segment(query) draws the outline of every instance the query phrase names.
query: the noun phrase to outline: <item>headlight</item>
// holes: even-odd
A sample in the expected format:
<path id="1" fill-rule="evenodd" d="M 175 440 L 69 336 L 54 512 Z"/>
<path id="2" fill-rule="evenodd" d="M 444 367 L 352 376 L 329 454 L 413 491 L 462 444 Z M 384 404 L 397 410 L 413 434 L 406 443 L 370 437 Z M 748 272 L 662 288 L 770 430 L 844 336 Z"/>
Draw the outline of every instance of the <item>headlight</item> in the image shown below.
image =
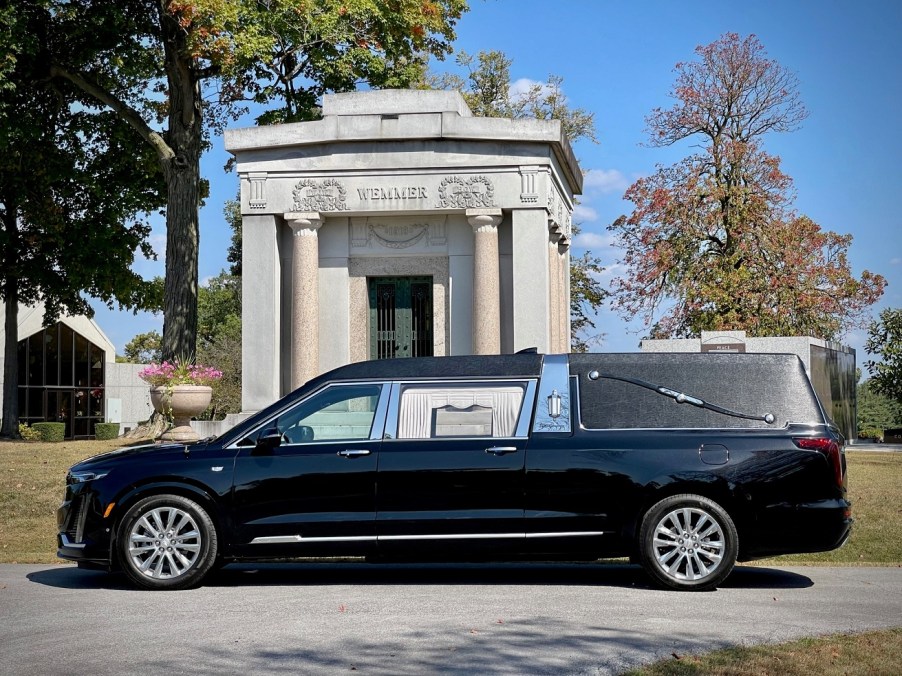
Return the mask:
<path id="1" fill-rule="evenodd" d="M 67 484 L 73 484 L 86 482 L 96 480 L 104 477 L 108 475 L 110 470 L 101 471 L 95 470 L 93 471 L 87 470 L 85 471 L 69 471 L 67 478 Z"/>

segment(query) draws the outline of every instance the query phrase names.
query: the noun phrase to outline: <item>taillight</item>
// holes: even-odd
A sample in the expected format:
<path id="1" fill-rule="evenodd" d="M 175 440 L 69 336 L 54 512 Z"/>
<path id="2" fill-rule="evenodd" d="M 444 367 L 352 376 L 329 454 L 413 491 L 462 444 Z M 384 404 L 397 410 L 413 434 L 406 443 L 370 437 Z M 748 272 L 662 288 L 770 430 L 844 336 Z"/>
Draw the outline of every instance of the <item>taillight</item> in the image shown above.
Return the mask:
<path id="1" fill-rule="evenodd" d="M 799 438 L 792 438 L 797 447 L 804 449 L 817 451 L 824 454 L 833 469 L 835 479 L 837 486 L 842 487 L 844 474 L 843 459 L 841 449 L 836 440 L 828 437 L 810 438 L 803 437 Z"/>

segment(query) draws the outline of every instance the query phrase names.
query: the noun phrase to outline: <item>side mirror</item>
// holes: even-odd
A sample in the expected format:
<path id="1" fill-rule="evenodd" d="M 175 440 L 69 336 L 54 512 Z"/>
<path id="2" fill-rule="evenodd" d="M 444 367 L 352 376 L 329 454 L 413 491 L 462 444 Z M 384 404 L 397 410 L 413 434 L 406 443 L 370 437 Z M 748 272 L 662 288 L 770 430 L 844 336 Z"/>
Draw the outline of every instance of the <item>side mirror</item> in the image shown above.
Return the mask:
<path id="1" fill-rule="evenodd" d="M 282 442 L 282 433 L 276 428 L 271 428 L 265 430 L 258 439 L 254 451 L 256 453 L 272 453 L 274 449 L 280 446 Z"/>

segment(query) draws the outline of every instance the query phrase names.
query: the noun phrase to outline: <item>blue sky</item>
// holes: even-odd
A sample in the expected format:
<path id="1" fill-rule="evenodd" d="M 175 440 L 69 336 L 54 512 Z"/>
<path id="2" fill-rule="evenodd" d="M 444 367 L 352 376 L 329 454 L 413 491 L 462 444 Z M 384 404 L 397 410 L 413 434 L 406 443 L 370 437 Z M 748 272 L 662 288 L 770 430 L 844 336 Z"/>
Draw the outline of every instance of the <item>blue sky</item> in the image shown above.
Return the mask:
<path id="1" fill-rule="evenodd" d="M 902 1 L 792 0 L 741 3 L 587 0 L 470 0 L 471 10 L 458 25 L 456 47 L 473 54 L 481 50 L 499 49 L 513 59 L 512 79 L 542 82 L 551 74 L 561 75 L 570 105 L 594 112 L 600 143 L 579 142 L 574 149 L 587 176 L 578 216 L 584 232 L 573 245 L 576 256 L 588 247 L 607 266 L 604 283 L 617 271 L 618 252 L 610 246 L 605 227 L 631 207 L 620 198 L 630 182 L 689 153 L 688 146 L 664 149 L 642 147 L 646 115 L 655 107 L 669 107 L 674 64 L 694 58 L 694 47 L 712 42 L 726 32 L 757 35 L 770 56 L 799 78 L 801 96 L 810 114 L 798 131 L 766 137 L 764 149 L 783 158 L 782 169 L 795 180 L 798 212 L 808 215 L 824 229 L 855 236 L 848 254 L 856 277 L 865 269 L 884 275 L 889 284 L 873 315 L 884 307 L 902 307 L 902 168 Z M 228 157 L 218 136 L 201 169 L 211 183 L 211 195 L 201 213 L 200 276 L 203 281 L 225 269 L 230 230 L 222 218 L 222 205 L 237 192 L 238 177 L 221 169 Z M 135 334 L 162 327 L 162 316 L 111 311 L 96 303 L 97 321 L 120 352 Z M 644 327 L 602 309 L 596 322 L 607 338 L 597 349 L 608 351 L 636 351 Z M 147 277 L 162 274 L 166 234 L 160 222 L 152 235 L 159 262 L 139 261 L 135 268 Z M 857 349 L 862 362 L 865 332 L 853 331 L 842 341 Z M 432 65 L 435 71 L 456 70 L 452 58 Z M 251 126 L 249 118 L 234 126 Z"/>

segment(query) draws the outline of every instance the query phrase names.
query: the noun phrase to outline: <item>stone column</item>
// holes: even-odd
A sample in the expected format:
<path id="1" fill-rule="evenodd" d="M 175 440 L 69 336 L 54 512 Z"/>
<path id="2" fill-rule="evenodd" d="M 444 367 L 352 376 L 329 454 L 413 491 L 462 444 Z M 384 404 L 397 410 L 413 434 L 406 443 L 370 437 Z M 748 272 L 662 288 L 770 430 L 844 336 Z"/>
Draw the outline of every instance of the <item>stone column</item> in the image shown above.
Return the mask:
<path id="1" fill-rule="evenodd" d="M 474 231 L 473 317 L 472 325 L 473 335 L 472 348 L 474 354 L 500 354 L 500 293 L 498 227 L 502 217 L 500 209 L 468 209 L 466 213 L 468 220 Z"/>
<path id="2" fill-rule="evenodd" d="M 319 301 L 318 294 L 319 258 L 317 230 L 321 227 L 323 220 L 319 213 L 286 213 L 284 218 L 293 231 L 292 261 L 291 346 L 292 368 L 291 388 L 295 389 L 317 375 L 319 370 L 318 331 Z"/>
<path id="3" fill-rule="evenodd" d="M 549 342 L 550 352 L 560 353 L 560 316 L 562 305 L 561 267 L 559 263 L 558 243 L 561 238 L 560 234 L 551 229 L 549 233 L 548 248 L 549 280 Z"/>
<path id="4" fill-rule="evenodd" d="M 570 270 L 569 259 L 570 239 L 563 236 L 558 243 L 558 254 L 559 275 L 561 286 L 561 296 L 562 310 L 559 317 L 560 327 L 560 340 L 559 351 L 565 353 L 570 352 L 570 341 L 571 337 L 570 324 Z"/>

